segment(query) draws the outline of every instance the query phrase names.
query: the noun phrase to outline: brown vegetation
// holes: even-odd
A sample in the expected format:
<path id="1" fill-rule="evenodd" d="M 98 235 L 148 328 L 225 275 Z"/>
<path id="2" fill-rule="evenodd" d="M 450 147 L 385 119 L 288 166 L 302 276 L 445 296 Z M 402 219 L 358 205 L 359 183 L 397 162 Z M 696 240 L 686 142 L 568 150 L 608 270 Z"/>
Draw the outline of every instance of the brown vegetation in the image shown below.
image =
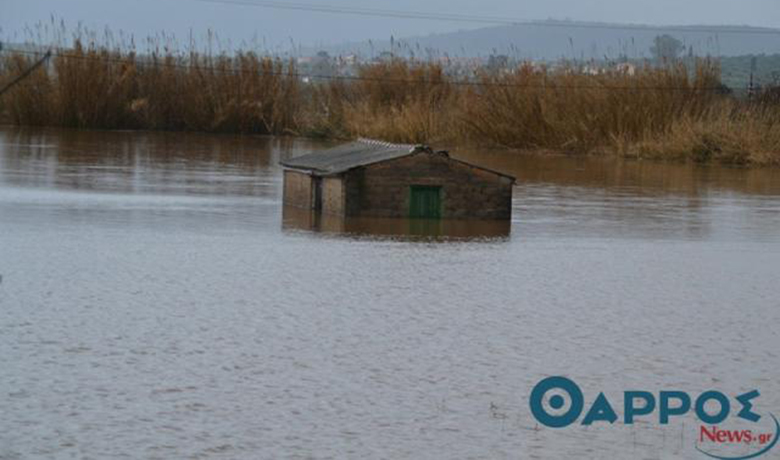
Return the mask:
<path id="1" fill-rule="evenodd" d="M 774 92 L 747 102 L 719 92 L 719 68 L 710 61 L 700 61 L 694 70 L 679 66 L 637 69 L 635 75 L 615 70 L 590 76 L 570 68 L 551 70 L 525 65 L 506 73 L 478 72 L 468 81 L 446 75 L 440 65 L 396 60 L 361 67 L 358 78 L 302 82 L 293 64 L 244 52 L 231 58 L 193 53 L 175 56 L 164 52 L 146 56 L 77 43 L 74 48 L 55 54 L 49 67 L 43 66 L 0 99 L 0 113 L 7 122 L 23 125 L 48 125 L 81 128 L 185 130 L 245 133 L 313 135 L 333 137 L 374 137 L 398 142 L 465 143 L 476 145 L 580 154 L 611 154 L 630 157 L 764 165 L 780 165 L 780 105 Z M 33 56 L 7 53 L 0 64 L 0 83 L 9 80 L 35 61 Z"/>
<path id="2" fill-rule="evenodd" d="M 22 125 L 50 125 L 76 128 L 182 130 L 274 134 L 292 132 L 302 102 L 298 81 L 280 61 L 256 56 L 252 53 L 240 54 L 233 58 L 205 56 L 193 53 L 185 57 L 154 54 L 145 58 L 104 48 L 86 47 L 77 42 L 73 49 L 55 54 L 50 68 L 40 68 L 0 100 L 10 122 Z M 35 57 L 11 53 L 3 62 L 0 82 L 31 65 Z"/>

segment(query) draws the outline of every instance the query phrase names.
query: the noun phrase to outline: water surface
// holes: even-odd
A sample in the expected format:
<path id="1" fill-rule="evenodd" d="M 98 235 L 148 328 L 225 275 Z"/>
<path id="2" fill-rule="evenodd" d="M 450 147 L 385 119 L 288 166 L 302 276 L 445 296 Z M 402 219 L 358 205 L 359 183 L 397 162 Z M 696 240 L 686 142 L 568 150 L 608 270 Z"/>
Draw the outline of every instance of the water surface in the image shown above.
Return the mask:
<path id="1" fill-rule="evenodd" d="M 452 150 L 452 155 L 518 176 L 510 227 L 467 225 L 441 227 L 405 222 L 361 221 L 346 226 L 317 224 L 282 207 L 280 159 L 326 146 L 323 142 L 272 138 L 125 132 L 112 133 L 0 129 L 0 458 L 703 458 L 694 450 L 697 420 L 687 416 L 663 428 L 651 417 L 641 424 L 539 429 L 528 409 L 528 396 L 535 383 L 547 375 L 566 375 L 579 382 L 589 402 L 602 390 L 619 404 L 626 389 L 742 392 L 760 388 L 760 409 L 780 413 L 780 307 L 777 284 L 780 261 L 780 175 L 774 171 Z"/>

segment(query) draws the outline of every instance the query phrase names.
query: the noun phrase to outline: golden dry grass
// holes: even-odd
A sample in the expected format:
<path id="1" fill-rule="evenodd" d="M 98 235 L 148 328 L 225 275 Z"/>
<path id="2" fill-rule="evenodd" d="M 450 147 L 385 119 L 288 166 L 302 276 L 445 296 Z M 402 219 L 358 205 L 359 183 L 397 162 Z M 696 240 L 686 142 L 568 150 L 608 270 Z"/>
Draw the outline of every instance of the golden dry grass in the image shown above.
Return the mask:
<path id="1" fill-rule="evenodd" d="M 731 101 L 723 101 L 710 107 L 703 115 L 697 117 L 689 116 L 681 117 L 665 129 L 657 132 L 647 132 L 639 139 L 631 143 L 611 146 L 612 152 L 621 156 L 630 157 L 701 162 L 715 162 L 739 165 L 757 165 L 780 166 L 780 112 L 777 108 L 758 105 L 742 106 Z"/>
<path id="2" fill-rule="evenodd" d="M 53 56 L 51 66 L 37 70 L 0 100 L 0 112 L 8 122 L 23 125 L 49 125 L 79 128 L 185 130 L 217 132 L 308 135 L 346 138 L 364 136 L 399 142 L 464 144 L 580 154 L 609 154 L 629 157 L 758 165 L 780 165 L 780 104 L 772 94 L 751 104 L 711 89 L 719 87 L 719 69 L 714 62 L 702 60 L 693 69 L 677 66 L 639 68 L 635 74 L 613 71 L 592 75 L 570 68 L 551 70 L 524 65 L 505 73 L 478 72 L 468 81 L 448 76 L 438 64 L 395 60 L 361 67 L 357 79 L 302 83 L 293 64 L 244 52 L 231 57 L 198 54 L 176 55 L 162 51 L 141 58 L 133 52 L 77 43 L 72 49 Z M 0 66 L 0 83 L 7 81 L 33 62 L 33 57 L 6 54 Z"/>
<path id="3" fill-rule="evenodd" d="M 17 124 L 62 126 L 76 128 L 186 130 L 272 134 L 294 133 L 301 101 L 298 79 L 291 73 L 295 70 L 280 61 L 245 52 L 233 58 L 204 56 L 194 53 L 184 57 L 154 54 L 142 60 L 132 52 L 125 53 L 96 47 L 85 47 L 77 42 L 74 48 L 54 55 L 50 68 L 40 68 L 4 96 L 3 107 L 8 119 Z M 3 61 L 3 73 L 10 76 L 33 63 L 33 57 L 12 54 Z"/>

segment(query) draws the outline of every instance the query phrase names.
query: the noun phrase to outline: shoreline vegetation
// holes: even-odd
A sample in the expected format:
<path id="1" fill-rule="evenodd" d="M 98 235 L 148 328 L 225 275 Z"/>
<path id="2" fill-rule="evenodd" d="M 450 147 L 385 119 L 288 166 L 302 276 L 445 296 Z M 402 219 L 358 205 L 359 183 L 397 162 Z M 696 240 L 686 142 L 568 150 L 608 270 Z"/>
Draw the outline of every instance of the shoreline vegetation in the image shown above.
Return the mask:
<path id="1" fill-rule="evenodd" d="M 594 154 L 633 158 L 759 166 L 780 166 L 780 91 L 771 87 L 749 99 L 737 97 L 721 84 L 718 62 L 710 59 L 642 66 L 629 71 L 612 69 L 594 74 L 563 65 L 553 69 L 528 63 L 500 71 L 488 68 L 476 69 L 469 78 L 448 75 L 440 63 L 394 59 L 362 64 L 354 77 L 305 78 L 292 62 L 245 52 L 215 55 L 194 52 L 179 54 L 163 50 L 140 56 L 133 51 L 76 40 L 72 47 L 56 51 L 48 61 L 0 98 L 0 122 L 17 125 L 99 129 L 137 129 L 340 138 L 371 137 L 394 142 L 444 144 L 572 154 Z M 5 50 L 0 55 L 0 88 L 41 58 L 39 54 Z"/>

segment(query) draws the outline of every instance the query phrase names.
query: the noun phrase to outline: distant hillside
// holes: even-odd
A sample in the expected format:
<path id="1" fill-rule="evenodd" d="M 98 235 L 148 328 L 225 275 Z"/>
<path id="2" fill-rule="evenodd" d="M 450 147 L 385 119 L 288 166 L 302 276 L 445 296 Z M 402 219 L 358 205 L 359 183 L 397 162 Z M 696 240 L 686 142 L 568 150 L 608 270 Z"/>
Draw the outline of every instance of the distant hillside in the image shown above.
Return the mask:
<path id="1" fill-rule="evenodd" d="M 655 37 L 664 34 L 670 35 L 684 42 L 686 51 L 701 56 L 733 56 L 751 54 L 771 54 L 780 52 L 780 29 L 772 29 L 743 26 L 670 26 L 669 30 L 646 26 L 631 27 L 622 25 L 558 21 L 545 21 L 528 24 L 490 27 L 394 40 L 392 44 L 393 52 L 397 55 L 408 57 L 473 57 L 503 54 L 516 59 L 550 60 L 569 59 L 616 59 L 622 56 L 634 59 L 650 56 L 649 49 Z M 365 57 L 377 56 L 382 52 L 391 50 L 391 40 L 347 44 L 326 49 L 333 54 L 358 54 Z"/>

